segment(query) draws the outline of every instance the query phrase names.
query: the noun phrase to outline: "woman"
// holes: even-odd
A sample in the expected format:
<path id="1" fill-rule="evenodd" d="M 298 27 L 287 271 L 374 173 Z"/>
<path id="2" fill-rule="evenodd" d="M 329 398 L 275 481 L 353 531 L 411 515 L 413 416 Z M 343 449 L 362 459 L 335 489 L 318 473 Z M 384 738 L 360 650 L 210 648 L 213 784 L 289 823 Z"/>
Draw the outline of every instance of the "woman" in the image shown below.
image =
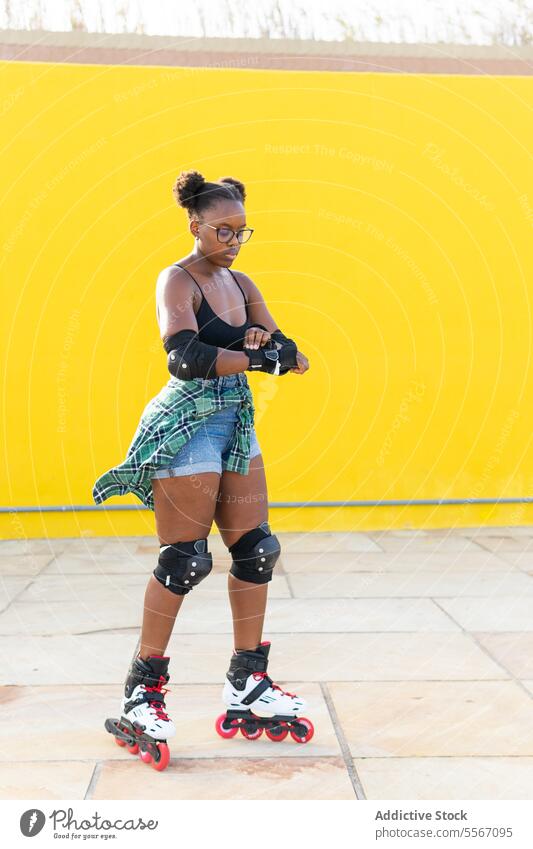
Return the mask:
<path id="1" fill-rule="evenodd" d="M 257 370 L 276 376 L 288 373 L 302 374 L 310 367 L 307 359 L 278 328 L 256 285 L 242 272 L 230 272 L 230 267 L 253 231 L 246 226 L 244 185 L 230 176 L 211 184 L 196 170 L 180 174 L 173 189 L 178 204 L 186 209 L 195 245 L 189 254 L 160 273 L 156 289 L 157 315 L 171 379 L 146 407 L 124 463 L 106 473 L 96 483 L 92 494 L 97 503 L 113 495 L 134 491 L 154 511 L 160 547 L 159 560 L 146 589 L 140 650 L 131 662 L 121 707 L 123 720 L 140 722 L 151 737 L 162 741 L 176 733 L 165 707 L 163 685 L 169 681 L 167 648 L 176 616 L 187 593 L 210 573 L 213 555 L 207 551 L 207 539 L 214 519 L 233 558 L 228 583 L 234 630 L 234 650 L 222 693 L 229 710 L 269 712 L 294 716 L 303 708 L 303 700 L 281 690 L 266 674 L 270 642 L 261 641 L 268 587 L 280 551 L 279 540 L 270 533 L 265 472 L 253 424 L 253 400 L 244 371 Z"/>

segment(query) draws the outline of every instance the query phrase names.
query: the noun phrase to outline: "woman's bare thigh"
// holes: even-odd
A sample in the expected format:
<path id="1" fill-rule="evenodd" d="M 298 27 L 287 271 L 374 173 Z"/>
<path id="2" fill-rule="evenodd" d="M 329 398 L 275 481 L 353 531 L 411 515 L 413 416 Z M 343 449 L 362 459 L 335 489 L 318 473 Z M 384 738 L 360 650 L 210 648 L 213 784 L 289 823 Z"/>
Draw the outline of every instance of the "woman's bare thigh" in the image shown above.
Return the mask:
<path id="1" fill-rule="evenodd" d="M 242 475 L 236 472 L 223 471 L 220 482 L 219 493 L 214 518 L 224 543 L 228 548 L 244 534 L 268 519 L 268 500 L 266 479 L 262 455 L 258 454 L 250 460 L 249 471 L 247 475 Z"/>
<path id="2" fill-rule="evenodd" d="M 151 481 L 153 490 L 156 530 L 161 544 L 169 544 L 179 541 L 187 541 L 208 537 L 214 518 L 221 475 L 215 472 L 205 472 L 189 475 L 155 479 Z"/>

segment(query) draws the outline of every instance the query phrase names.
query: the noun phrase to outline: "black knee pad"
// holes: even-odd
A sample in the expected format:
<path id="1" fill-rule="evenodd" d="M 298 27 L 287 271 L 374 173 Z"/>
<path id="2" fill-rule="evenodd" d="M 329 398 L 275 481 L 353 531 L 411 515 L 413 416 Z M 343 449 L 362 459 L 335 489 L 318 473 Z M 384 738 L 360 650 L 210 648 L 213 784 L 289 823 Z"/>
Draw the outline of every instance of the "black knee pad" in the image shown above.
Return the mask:
<path id="1" fill-rule="evenodd" d="M 177 542 L 167 545 L 161 545 L 158 563 L 153 573 L 157 580 L 172 592 L 179 595 L 186 594 L 209 574 L 212 568 L 212 554 L 207 551 L 207 538 L 191 541 Z"/>
<path id="2" fill-rule="evenodd" d="M 280 544 L 278 538 L 271 534 L 268 522 L 264 521 L 260 526 L 247 532 L 235 543 L 228 548 L 232 556 L 232 565 L 230 569 L 230 573 L 241 580 L 259 584 L 263 584 L 272 580 L 272 571 L 280 555 Z"/>

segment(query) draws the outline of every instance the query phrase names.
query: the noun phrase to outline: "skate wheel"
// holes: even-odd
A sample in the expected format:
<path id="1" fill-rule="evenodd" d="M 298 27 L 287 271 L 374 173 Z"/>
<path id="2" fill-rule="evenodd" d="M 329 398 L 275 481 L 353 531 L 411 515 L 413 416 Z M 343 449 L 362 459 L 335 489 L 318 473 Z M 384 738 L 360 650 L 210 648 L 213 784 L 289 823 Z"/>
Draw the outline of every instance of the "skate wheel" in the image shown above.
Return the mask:
<path id="1" fill-rule="evenodd" d="M 215 724 L 215 728 L 217 732 L 222 738 L 229 739 L 234 737 L 238 732 L 238 725 L 234 725 L 229 727 L 225 724 L 226 714 L 221 714 L 217 719 Z"/>
<path id="2" fill-rule="evenodd" d="M 300 743 L 307 743 L 313 737 L 314 731 L 314 727 L 312 723 L 309 719 L 302 717 L 298 717 L 298 723 L 305 726 L 307 729 L 307 731 L 302 737 L 291 728 L 290 731 L 291 736 L 295 742 Z"/>
<path id="3" fill-rule="evenodd" d="M 137 754 L 139 751 L 139 745 L 136 743 L 132 745 L 125 744 L 128 751 L 132 754 Z"/>
<path id="4" fill-rule="evenodd" d="M 265 728 L 265 733 L 267 737 L 271 740 L 275 742 L 280 742 L 284 740 L 288 735 L 289 729 L 283 726 L 281 731 L 276 733 L 273 729 Z"/>
<path id="5" fill-rule="evenodd" d="M 168 766 L 170 759 L 170 754 L 169 749 L 167 744 L 163 743 L 158 743 L 157 747 L 159 754 L 159 758 L 157 761 L 153 758 L 151 758 L 151 765 L 155 770 L 160 771 L 164 770 Z"/>
<path id="6" fill-rule="evenodd" d="M 152 762 L 153 758 L 149 751 L 141 749 L 140 753 L 140 757 L 143 762 L 148 764 Z"/>
<path id="7" fill-rule="evenodd" d="M 243 723 L 240 728 L 242 734 L 246 739 L 253 740 L 257 739 L 261 736 L 263 732 L 263 728 L 259 726 L 253 731 L 248 731 Z"/>
<path id="8" fill-rule="evenodd" d="M 115 737 L 115 742 L 118 746 L 123 747 L 127 746 L 126 745 L 126 742 L 122 740 L 117 737 Z"/>

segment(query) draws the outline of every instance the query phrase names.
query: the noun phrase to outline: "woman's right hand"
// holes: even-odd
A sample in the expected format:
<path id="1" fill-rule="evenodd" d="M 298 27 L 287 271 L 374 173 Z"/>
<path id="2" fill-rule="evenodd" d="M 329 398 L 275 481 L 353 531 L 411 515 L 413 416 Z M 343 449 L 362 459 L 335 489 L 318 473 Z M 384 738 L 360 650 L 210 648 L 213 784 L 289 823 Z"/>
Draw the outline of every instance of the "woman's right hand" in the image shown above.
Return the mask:
<path id="1" fill-rule="evenodd" d="M 298 366 L 290 369 L 288 370 L 297 374 L 302 374 L 309 369 L 309 362 L 306 356 L 301 352 L 297 351 L 296 357 L 298 362 Z"/>

